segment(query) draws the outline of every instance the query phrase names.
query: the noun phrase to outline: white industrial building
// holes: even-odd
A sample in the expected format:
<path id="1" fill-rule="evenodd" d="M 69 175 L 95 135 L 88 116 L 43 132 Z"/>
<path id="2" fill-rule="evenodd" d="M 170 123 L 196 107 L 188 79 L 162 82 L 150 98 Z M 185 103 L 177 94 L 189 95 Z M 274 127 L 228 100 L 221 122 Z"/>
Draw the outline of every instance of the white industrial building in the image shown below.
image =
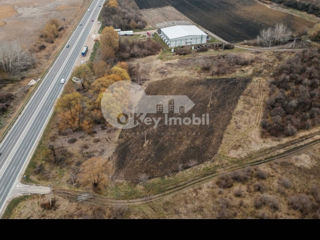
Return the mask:
<path id="1" fill-rule="evenodd" d="M 207 43 L 207 36 L 209 36 L 197 27 L 198 26 L 192 25 L 175 25 L 177 26 L 165 27 L 167 28 L 162 28 L 158 31 L 160 36 L 167 45 L 171 48 L 182 46 L 192 45 L 203 44 Z"/>

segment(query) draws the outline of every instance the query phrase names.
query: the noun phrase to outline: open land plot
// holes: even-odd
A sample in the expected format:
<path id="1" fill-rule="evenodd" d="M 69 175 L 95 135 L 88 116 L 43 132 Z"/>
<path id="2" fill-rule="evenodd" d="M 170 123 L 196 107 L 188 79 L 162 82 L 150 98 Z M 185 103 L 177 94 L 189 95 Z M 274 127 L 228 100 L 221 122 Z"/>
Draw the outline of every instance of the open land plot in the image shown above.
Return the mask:
<path id="1" fill-rule="evenodd" d="M 40 33 L 47 21 L 53 18 L 63 21 L 65 26 L 71 23 L 80 12 L 84 5 L 82 4 L 90 2 L 87 0 L 69 0 L 65 1 L 59 0 L 0 0 L 0 20 L 3 24 L 0 28 L 0 42 L 5 41 L 11 41 L 16 40 L 20 42 L 25 48 L 29 49 L 31 44 L 38 38 Z"/>
<path id="2" fill-rule="evenodd" d="M 44 196 L 32 196 L 17 203 L 16 207 L 7 213 L 6 217 L 14 219 L 33 218 L 71 218 L 75 219 L 90 218 L 96 219 L 111 218 L 129 218 L 133 219 L 148 218 L 239 218 L 283 218 L 287 219 L 310 218 L 320 219 L 320 190 L 319 181 L 320 162 L 319 155 L 320 147 L 317 145 L 296 155 L 281 159 L 255 167 L 248 168 L 216 177 L 207 182 L 152 202 L 134 205 L 111 205 L 107 202 L 99 201 L 83 201 L 79 199 L 70 198 L 66 195 L 57 194 Z M 52 208 L 46 209 L 49 199 L 54 200 Z"/>
<path id="3" fill-rule="evenodd" d="M 82 13 L 91 0 L 70 0 L 64 1 L 60 0 L 56 1 L 50 0 L 0 0 L 0 43 L 16 42 L 26 50 L 31 51 L 36 63 L 35 67 L 26 71 L 13 74 L 0 72 L 0 96 L 4 95 L 8 93 L 15 97 L 8 102 L 8 110 L 0 116 L 0 132 L 2 133 L 11 121 L 17 114 L 19 109 L 23 106 L 25 98 L 30 95 L 34 87 L 27 84 L 33 79 L 38 80 L 45 70 L 50 64 L 68 37 L 68 33 L 72 32 L 73 27 L 81 17 Z M 39 37 L 45 25 L 50 19 L 55 19 L 59 21 L 63 29 L 59 33 L 59 37 L 52 43 L 47 43 Z"/>
<path id="4" fill-rule="evenodd" d="M 281 140 L 269 138 L 265 139 L 260 136 L 260 123 L 263 113 L 264 103 L 269 91 L 269 86 L 268 82 L 275 67 L 273 63 L 279 63 L 286 57 L 287 53 L 259 53 L 246 52 L 228 53 L 211 51 L 205 54 L 197 54 L 164 61 L 157 56 L 152 56 L 140 59 L 135 59 L 129 62 L 130 68 L 136 69 L 130 73 L 133 81 L 138 82 L 144 82 L 149 94 L 186 94 L 196 103 L 195 114 L 210 112 L 210 126 L 205 126 L 195 130 L 191 127 L 172 127 L 160 126 L 160 129 L 146 128 L 123 130 L 118 141 L 116 135 L 109 133 L 103 125 L 97 125 L 93 134 L 89 135 L 83 132 L 69 133 L 60 136 L 57 126 L 59 120 L 55 117 L 48 128 L 49 133 L 41 143 L 26 173 L 27 177 L 34 182 L 43 184 L 52 183 L 57 187 L 70 188 L 77 187 L 84 189 L 77 184 L 77 173 L 80 164 L 92 157 L 99 157 L 108 158 L 116 148 L 117 154 L 110 159 L 113 163 L 112 173 L 107 176 L 115 180 L 123 179 L 135 182 L 161 176 L 172 176 L 176 173 L 188 168 L 199 166 L 206 162 L 212 167 L 222 169 L 229 166 L 255 152 L 295 139 L 296 137 L 285 138 Z M 61 156 L 62 162 L 55 163 L 48 147 L 52 145 L 57 149 L 61 149 Z M 244 66 L 230 65 L 229 61 L 239 57 L 242 62 L 247 62 Z M 210 71 L 202 71 L 204 62 L 213 66 L 214 77 Z M 298 138 L 315 130 L 311 130 L 299 133 Z M 216 75 L 216 70 L 227 69 L 223 74 Z M 110 195 L 108 190 L 102 190 L 104 194 Z M 240 86 L 236 90 L 233 86 Z M 212 162 L 213 157 L 217 158 Z"/>
<path id="5" fill-rule="evenodd" d="M 190 23 L 191 21 L 184 15 L 173 7 L 171 6 L 164 6 L 166 7 L 147 9 L 142 9 L 141 12 L 143 16 L 148 22 L 148 24 L 155 28 L 159 27 L 163 24 L 173 22 L 186 22 Z"/>
<path id="6" fill-rule="evenodd" d="M 205 55 L 197 54 L 166 61 L 161 60 L 158 55 L 130 61 L 129 65 L 137 67 L 140 73 L 131 76 L 134 82 L 137 76 L 143 76 L 148 94 L 165 93 L 183 93 L 184 87 L 191 84 L 198 89 L 187 95 L 198 96 L 200 111 L 209 109 L 215 120 L 212 128 L 207 135 L 200 131 L 200 135 L 192 135 L 194 129 L 184 129 L 186 134 L 174 128 L 172 136 L 168 130 L 141 129 L 143 134 L 137 136 L 134 129 L 121 133 L 120 146 L 109 139 L 117 139 L 117 133 L 110 132 L 104 127 L 97 126 L 91 136 L 81 132 L 58 135 L 55 117 L 50 125 L 50 132 L 42 142 L 26 174 L 33 182 L 45 184 L 54 183 L 54 188 L 73 189 L 91 192 L 90 188 L 84 188 L 77 183 L 77 174 L 80 164 L 90 157 L 96 156 L 109 157 L 115 148 L 119 152 L 121 144 L 130 141 L 134 144 L 123 151 L 128 155 L 121 159 L 129 160 L 122 165 L 117 159 L 108 176 L 112 180 L 122 179 L 143 182 L 132 188 L 123 188 L 114 181 L 102 193 L 101 199 L 93 199 L 82 203 L 80 199 L 70 201 L 67 194 L 40 197 L 34 196 L 21 202 L 13 211 L 12 218 L 28 217 L 33 218 L 137 218 L 180 217 L 241 218 L 248 217 L 265 218 L 269 217 L 296 218 L 302 214 L 288 205 L 287 196 L 293 197 L 293 201 L 301 196 L 295 196 L 298 192 L 307 194 L 313 210 L 318 207 L 308 188 L 305 192 L 299 190 L 317 174 L 317 153 L 319 148 L 302 152 L 291 158 L 294 163 L 279 163 L 263 165 L 260 170 L 254 169 L 235 174 L 225 188 L 222 181 L 215 177 L 208 183 L 151 203 L 134 206 L 110 206 L 109 201 L 103 202 L 104 196 L 119 199 L 137 198 L 162 191 L 178 176 L 177 180 L 186 178 L 191 179 L 198 170 L 219 166 L 222 172 L 231 165 L 232 161 L 262 148 L 280 144 L 278 139 L 263 140 L 259 134 L 259 123 L 263 110 L 263 100 L 268 94 L 268 81 L 276 65 L 288 57 L 288 53 L 264 53 L 240 52 L 236 55 L 253 60 L 251 64 L 240 67 L 229 67 L 230 71 L 218 76 L 213 76 L 208 72 L 201 70 L 203 62 L 212 62 L 215 67 L 227 53 L 210 51 Z M 225 97 L 231 93 L 235 96 L 225 102 L 228 112 L 222 109 L 220 100 L 213 97 L 211 106 L 209 92 L 217 93 L 224 92 Z M 54 163 L 50 156 L 49 145 L 54 145 L 62 161 Z M 53 211 L 44 209 L 48 199 L 53 198 L 57 201 Z M 225 154 L 226 158 L 219 157 L 213 162 L 201 163 L 216 153 L 221 156 Z M 236 83 L 243 78 L 242 89 L 233 89 L 228 83 Z M 149 177 L 164 175 L 168 176 L 160 179 L 147 180 Z M 160 156 L 159 161 L 148 161 L 156 158 L 151 153 L 156 153 Z M 291 187 L 283 193 L 282 185 L 283 185 Z M 142 195 L 135 195 L 136 189 L 143 191 Z M 307 212 L 303 217 L 314 217 L 311 213 Z M 218 125 L 220 131 L 216 133 L 214 127 Z M 281 139 L 281 143 L 295 138 Z M 254 101 L 256 95 L 260 96 L 258 101 Z M 242 134 L 253 131 L 253 135 Z M 251 81 L 244 80 L 252 75 Z M 154 163 L 159 169 L 151 167 Z M 164 153 L 171 154 L 169 159 Z M 185 204 L 177 206 L 176 202 Z M 173 151 L 162 151 L 167 148 Z M 210 85 L 202 84 L 209 81 Z M 260 144 L 255 144 L 258 138 Z M 284 175 L 287 179 L 279 178 Z M 197 150 L 206 150 L 201 153 Z M 182 171 L 185 167 L 189 170 Z M 239 213 L 235 213 L 239 207 Z"/>
<path id="7" fill-rule="evenodd" d="M 294 31 L 300 31 L 308 27 L 312 27 L 313 24 L 305 20 L 289 14 L 271 9 L 253 0 L 234 0 L 230 1 L 222 0 L 175 0 L 173 1 L 167 0 L 162 3 L 164 5 L 170 5 L 174 7 L 183 14 L 194 22 L 200 25 L 206 29 L 216 34 L 226 40 L 232 42 L 237 42 L 252 39 L 256 37 L 262 29 L 272 26 L 278 23 L 284 23 Z M 135 0 L 141 9 L 163 7 L 154 1 L 144 0 Z"/>
<path id="8" fill-rule="evenodd" d="M 189 112 L 182 117 L 192 118 L 193 115 L 201 118 L 203 114 L 209 114 L 210 122 L 208 125 L 196 126 L 198 125 L 186 126 L 167 126 L 163 120 L 155 130 L 152 126 L 140 126 L 134 129 L 121 131 L 119 147 L 116 150 L 115 168 L 116 167 L 115 177 L 131 181 L 139 181 L 143 176 L 148 179 L 168 175 L 213 159 L 220 145 L 224 131 L 230 120 L 233 111 L 242 93 L 251 79 L 245 78 L 197 79 L 190 79 L 176 78 L 161 81 L 151 82 L 147 87 L 146 91 L 147 95 L 183 95 L 187 96 L 195 103 L 195 107 Z M 160 117 L 158 116 L 149 116 L 152 117 Z M 173 115 L 170 117 L 178 117 Z"/>
<path id="9" fill-rule="evenodd" d="M 320 191 L 319 180 L 320 161 L 319 156 L 320 145 L 317 145 L 310 149 L 287 158 L 277 160 L 273 162 L 254 167 L 249 168 L 227 174 L 221 177 L 217 177 L 206 183 L 192 188 L 180 193 L 161 200 L 150 203 L 137 206 L 133 206 L 126 210 L 125 217 L 132 218 L 221 218 L 289 218 L 293 219 L 302 218 L 320 218 L 320 208 L 319 195 Z"/>

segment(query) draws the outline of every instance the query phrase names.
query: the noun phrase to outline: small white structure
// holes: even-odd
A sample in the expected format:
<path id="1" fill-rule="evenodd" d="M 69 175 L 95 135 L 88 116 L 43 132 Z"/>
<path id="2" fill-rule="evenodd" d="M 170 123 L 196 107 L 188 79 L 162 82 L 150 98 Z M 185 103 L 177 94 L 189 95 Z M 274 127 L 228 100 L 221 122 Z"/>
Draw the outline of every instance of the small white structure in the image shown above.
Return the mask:
<path id="1" fill-rule="evenodd" d="M 122 31 L 118 32 L 119 36 L 133 36 L 134 34 L 135 33 L 131 30 L 129 31 Z"/>
<path id="2" fill-rule="evenodd" d="M 171 48 L 182 46 L 192 45 L 203 44 L 207 43 L 207 36 L 209 36 L 197 27 L 198 26 L 192 25 L 175 25 L 177 26 L 165 27 L 167 28 L 162 28 L 158 31 L 160 36 L 167 45 Z"/>

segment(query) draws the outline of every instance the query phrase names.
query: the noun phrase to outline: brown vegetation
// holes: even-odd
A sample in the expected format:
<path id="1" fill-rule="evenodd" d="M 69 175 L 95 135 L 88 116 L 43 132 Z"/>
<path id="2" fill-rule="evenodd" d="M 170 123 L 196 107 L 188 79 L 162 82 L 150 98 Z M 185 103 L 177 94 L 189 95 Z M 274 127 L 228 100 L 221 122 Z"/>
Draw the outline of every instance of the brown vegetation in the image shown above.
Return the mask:
<path id="1" fill-rule="evenodd" d="M 112 26 L 115 28 L 119 28 L 123 30 L 145 29 L 146 23 L 139 12 L 139 10 L 134 1 L 130 0 L 109 0 L 102 10 L 101 15 L 100 15 L 103 27 L 108 26 Z"/>
<path id="2" fill-rule="evenodd" d="M 291 31 L 285 25 L 281 24 L 277 24 L 276 26 L 265 29 L 261 31 L 259 36 L 258 36 L 256 41 L 259 46 L 263 46 L 268 47 L 285 44 L 289 42 L 293 36 Z"/>
<path id="3" fill-rule="evenodd" d="M 320 16 L 320 4 L 318 0 L 269 0 L 275 3 L 282 4 L 287 7 L 293 8 L 295 9 L 319 16 Z"/>
<path id="4" fill-rule="evenodd" d="M 48 43 L 54 43 L 55 39 L 59 37 L 59 32 L 63 30 L 63 28 L 58 20 L 54 19 L 52 19 L 48 21 L 43 30 L 40 36 L 40 38 L 42 38 Z"/>
<path id="5" fill-rule="evenodd" d="M 120 60 L 127 60 L 131 58 L 139 58 L 157 54 L 161 49 L 162 48 L 161 44 L 150 39 L 142 41 L 136 40 L 130 41 L 126 39 L 124 40 L 120 40 L 120 44 L 118 56 Z"/>
<path id="6" fill-rule="evenodd" d="M 314 49 L 312 50 L 306 50 L 289 59 L 278 68 L 274 74 L 274 79 L 271 83 L 271 90 L 269 98 L 267 101 L 263 119 L 261 124 L 264 135 L 269 135 L 277 137 L 288 136 L 293 136 L 300 130 L 306 130 L 318 125 L 320 122 L 320 84 L 319 80 L 320 72 L 319 65 L 320 49 Z"/>
<path id="7" fill-rule="evenodd" d="M 113 27 L 105 27 L 102 32 L 100 39 L 100 43 L 102 56 L 102 59 L 106 61 L 112 61 L 115 57 L 115 55 L 119 48 L 119 36 L 117 32 L 115 31 Z"/>
<path id="8" fill-rule="evenodd" d="M 311 40 L 316 42 L 320 42 L 320 23 L 319 23 L 315 25 L 313 29 L 311 29 L 309 33 L 310 37 Z"/>
<path id="9" fill-rule="evenodd" d="M 218 76 L 223 75 L 230 74 L 234 72 L 239 68 L 251 65 L 255 60 L 257 61 L 258 59 L 243 57 L 244 56 L 239 56 L 235 54 L 223 54 L 215 57 L 201 58 L 203 59 L 199 60 L 199 65 L 202 71 L 209 72 L 213 76 Z"/>
<path id="10" fill-rule="evenodd" d="M 0 49 L 0 71 L 1 71 L 13 74 L 17 74 L 30 69 L 31 68 L 35 66 L 35 60 L 29 51 L 24 50 L 17 42 L 6 42 L 1 44 Z"/>
<path id="11" fill-rule="evenodd" d="M 172 115 L 172 117 L 181 117 L 202 116 L 202 114 L 209 114 L 210 121 L 209 125 L 178 125 L 167 126 L 162 120 L 157 128 L 143 124 L 133 129 L 123 130 L 120 136 L 120 142 L 115 153 L 115 177 L 119 179 L 123 179 L 134 182 L 139 182 L 143 179 L 148 179 L 156 177 L 172 175 L 178 172 L 192 167 L 204 162 L 209 161 L 215 156 L 221 142 L 224 131 L 230 120 L 233 110 L 237 103 L 240 96 L 251 79 L 249 78 L 238 78 L 202 80 L 196 79 L 183 79 L 170 79 L 154 82 L 150 82 L 146 90 L 147 95 L 184 95 L 189 96 L 196 106 L 189 112 L 183 115 Z M 148 116 L 153 117 L 150 113 Z"/>

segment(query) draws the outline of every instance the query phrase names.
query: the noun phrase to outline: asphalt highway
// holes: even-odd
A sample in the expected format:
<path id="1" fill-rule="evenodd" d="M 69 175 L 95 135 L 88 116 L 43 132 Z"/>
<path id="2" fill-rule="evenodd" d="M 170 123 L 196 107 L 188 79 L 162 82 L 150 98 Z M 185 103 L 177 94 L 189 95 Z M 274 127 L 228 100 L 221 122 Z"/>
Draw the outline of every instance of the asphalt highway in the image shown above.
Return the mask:
<path id="1" fill-rule="evenodd" d="M 56 102 L 63 90 L 65 84 L 60 83 L 62 78 L 67 81 L 70 77 L 77 59 L 80 55 L 86 41 L 94 24 L 92 20 L 96 21 L 103 6 L 105 0 L 93 0 L 89 8 L 84 15 L 81 21 L 71 36 L 68 42 L 48 72 L 22 112 L 0 145 L 0 214 L 2 213 L 9 199 L 10 194 L 16 185 L 20 180 L 35 150 L 51 116 Z"/>

